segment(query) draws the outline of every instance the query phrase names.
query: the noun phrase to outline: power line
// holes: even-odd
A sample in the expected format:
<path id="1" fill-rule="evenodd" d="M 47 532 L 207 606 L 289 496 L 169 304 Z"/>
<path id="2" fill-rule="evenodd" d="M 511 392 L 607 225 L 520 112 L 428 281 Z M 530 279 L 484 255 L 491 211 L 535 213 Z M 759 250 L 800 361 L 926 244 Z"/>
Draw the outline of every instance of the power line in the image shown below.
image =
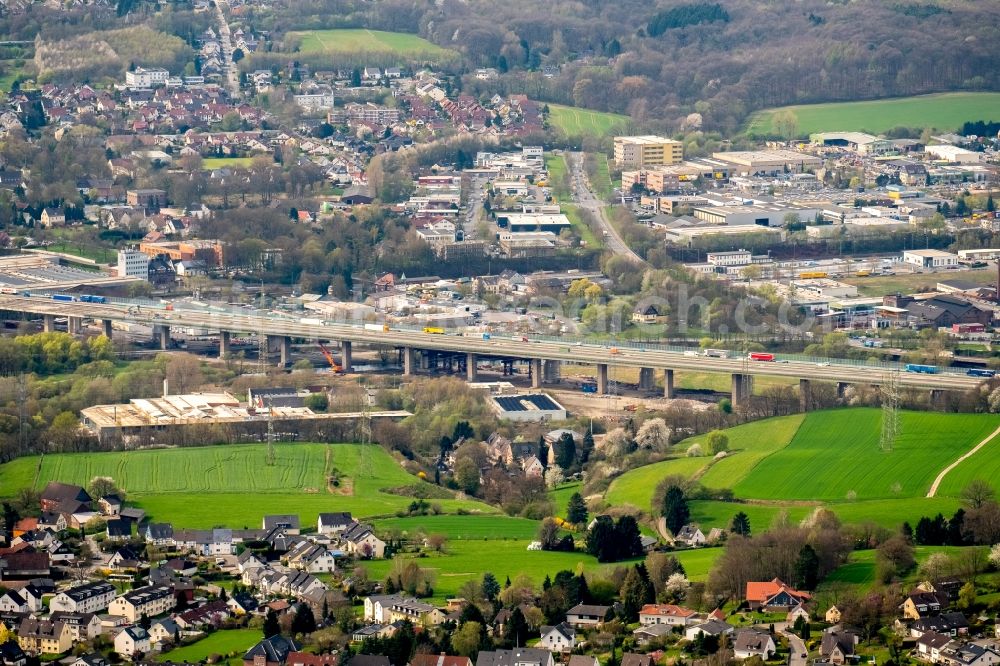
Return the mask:
<path id="1" fill-rule="evenodd" d="M 896 369 L 888 372 L 884 375 L 884 380 L 880 387 L 882 414 L 880 441 L 880 450 L 887 452 L 891 452 L 900 433 L 899 406 L 899 371 L 898 366 Z"/>

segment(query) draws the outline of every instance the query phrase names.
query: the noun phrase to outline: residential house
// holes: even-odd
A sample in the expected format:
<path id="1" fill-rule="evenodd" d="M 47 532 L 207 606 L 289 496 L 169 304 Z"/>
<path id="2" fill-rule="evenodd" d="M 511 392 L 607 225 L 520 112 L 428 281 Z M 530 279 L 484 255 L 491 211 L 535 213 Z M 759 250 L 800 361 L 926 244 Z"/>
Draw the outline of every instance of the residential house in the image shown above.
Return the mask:
<path id="1" fill-rule="evenodd" d="M 167 642 L 173 642 L 180 637 L 181 630 L 179 625 L 173 618 L 167 617 L 152 623 L 148 633 L 151 642 L 155 644 L 161 644 Z"/>
<path id="2" fill-rule="evenodd" d="M 688 524 L 683 526 L 675 537 L 675 541 L 677 541 L 692 547 L 701 546 L 707 544 L 707 539 L 698 526 L 694 524 Z"/>
<path id="3" fill-rule="evenodd" d="M 8 590 L 0 596 L 0 612 L 9 613 L 27 613 L 29 610 L 27 601 L 15 590 Z"/>
<path id="4" fill-rule="evenodd" d="M 277 515 L 264 515 L 262 522 L 262 528 L 266 531 L 270 531 L 279 528 L 283 529 L 286 534 L 298 535 L 300 532 L 300 520 L 298 515 L 290 514 L 281 514 Z"/>
<path id="5" fill-rule="evenodd" d="M 121 518 L 107 520 L 106 527 L 106 534 L 109 541 L 124 541 L 130 539 L 132 535 L 131 531 L 132 525 L 131 521 Z"/>
<path id="6" fill-rule="evenodd" d="M 647 604 L 640 609 L 639 620 L 641 625 L 645 626 L 657 624 L 665 624 L 673 626 L 687 626 L 698 622 L 697 613 L 693 610 L 670 604 Z"/>
<path id="7" fill-rule="evenodd" d="M 621 661 L 621 666 L 653 666 L 655 662 L 652 655 L 635 653 L 623 653 Z"/>
<path id="8" fill-rule="evenodd" d="M 111 615 L 124 617 L 131 622 L 136 622 L 143 616 L 151 618 L 162 614 L 172 609 L 176 603 L 173 592 L 170 588 L 163 586 L 146 586 L 148 587 L 137 588 L 115 599 L 110 603 L 108 613 Z"/>
<path id="9" fill-rule="evenodd" d="M 343 531 L 341 537 L 344 541 L 347 552 L 362 557 L 379 559 L 384 557 L 386 543 L 374 535 L 373 529 L 368 525 L 356 522 L 352 526 Z"/>
<path id="10" fill-rule="evenodd" d="M 61 532 L 67 529 L 68 523 L 64 514 L 56 512 L 43 512 L 38 520 L 37 525 L 38 529 L 49 530 L 56 532 Z"/>
<path id="11" fill-rule="evenodd" d="M 438 655 L 432 654 L 417 654 L 409 661 L 409 666 L 472 666 L 472 662 L 468 657 L 462 656 L 454 656 L 443 654 Z"/>
<path id="12" fill-rule="evenodd" d="M 794 625 L 795 622 L 801 618 L 804 621 L 808 622 L 810 618 L 808 610 L 800 603 L 789 611 L 786 616 L 786 621 L 790 625 Z"/>
<path id="13" fill-rule="evenodd" d="M 836 665 L 842 665 L 852 659 L 855 653 L 855 647 L 859 641 L 858 634 L 840 627 L 832 627 L 824 632 L 821 640 L 820 653 L 823 660 Z"/>
<path id="14" fill-rule="evenodd" d="M 968 643 L 958 646 L 949 646 L 942 651 L 942 662 L 948 666 L 993 666 L 1000 662 L 1000 653 L 994 644 L 984 645 L 977 643 Z"/>
<path id="15" fill-rule="evenodd" d="M 909 635 L 918 639 L 923 633 L 932 632 L 948 635 L 953 637 L 969 634 L 969 621 L 962 612 L 945 612 L 938 615 L 925 617 L 911 622 L 909 626 Z"/>
<path id="16" fill-rule="evenodd" d="M 67 666 L 109 666 L 109 663 L 103 655 L 99 653 L 91 653 L 75 658 L 77 659 Z"/>
<path id="17" fill-rule="evenodd" d="M 568 661 L 567 666 L 601 666 L 596 656 L 589 655 L 572 655 Z"/>
<path id="18" fill-rule="evenodd" d="M 355 522 L 350 512 L 337 512 L 333 513 L 320 513 L 317 520 L 317 532 L 322 535 L 328 535 L 339 534 L 343 532 Z"/>
<path id="19" fill-rule="evenodd" d="M 735 630 L 733 626 L 727 623 L 717 619 L 710 619 L 705 622 L 693 625 L 689 627 L 685 630 L 685 638 L 688 640 L 695 640 L 699 634 L 704 634 L 710 636 L 732 635 Z"/>
<path id="20" fill-rule="evenodd" d="M 653 624 L 651 625 L 642 625 L 633 631 L 633 635 L 638 645 L 643 646 L 648 645 L 651 641 L 663 638 L 669 636 L 673 633 L 673 626 L 665 624 Z"/>
<path id="21" fill-rule="evenodd" d="M 314 654 L 298 651 L 292 651 L 286 657 L 286 666 L 337 666 L 339 659 L 338 654 Z"/>
<path id="22" fill-rule="evenodd" d="M 243 658 L 244 666 L 284 666 L 290 653 L 299 651 L 301 647 L 293 640 L 279 634 L 261 641 L 244 654 Z"/>
<path id="23" fill-rule="evenodd" d="M 139 625 L 134 625 L 125 628 L 114 637 L 114 648 L 117 653 L 123 656 L 132 657 L 149 652 L 151 647 L 150 637 L 147 631 Z"/>
<path id="24" fill-rule="evenodd" d="M 49 482 L 40 495 L 41 511 L 53 511 L 66 514 L 72 514 L 91 509 L 92 498 L 82 487 L 70 484 L 65 484 L 57 482 Z"/>
<path id="25" fill-rule="evenodd" d="M 169 523 L 150 523 L 146 526 L 145 535 L 145 539 L 147 543 L 158 546 L 164 546 L 171 547 L 175 545 L 173 533 L 173 526 Z"/>
<path id="26" fill-rule="evenodd" d="M 746 582 L 746 599 L 752 610 L 762 609 L 766 611 L 782 610 L 787 611 L 799 604 L 809 600 L 810 594 L 792 588 L 776 577 L 773 581 L 763 582 Z"/>
<path id="27" fill-rule="evenodd" d="M 44 596 L 54 594 L 55 588 L 52 579 L 42 578 L 32 580 L 25 586 L 19 590 L 19 593 L 28 605 L 28 612 L 38 612 L 44 609 Z"/>
<path id="28" fill-rule="evenodd" d="M 942 651 L 954 640 L 949 636 L 932 632 L 927 632 L 917 639 L 916 644 L 918 658 L 935 663 L 941 661 L 942 655 Z"/>
<path id="29" fill-rule="evenodd" d="M 97 614 L 89 612 L 74 612 L 56 611 L 51 613 L 48 619 L 53 622 L 61 621 L 65 623 L 70 629 L 73 641 L 83 641 L 91 639 L 97 636 L 101 633 L 101 620 Z"/>
<path id="30" fill-rule="evenodd" d="M 119 549 L 112 555 L 107 564 L 107 568 L 113 571 L 125 572 L 132 571 L 137 571 L 142 565 L 138 555 L 130 547 L 124 547 Z"/>
<path id="31" fill-rule="evenodd" d="M 50 558 L 48 552 L 39 552 L 30 547 L 6 553 L 0 559 L 0 581 L 5 580 L 28 579 L 48 576 L 50 572 Z"/>
<path id="32" fill-rule="evenodd" d="M 509 650 L 481 651 L 477 655 L 476 666 L 554 666 L 555 662 L 551 651 L 534 648 L 517 648 Z"/>
<path id="33" fill-rule="evenodd" d="M 666 324 L 667 318 L 662 306 L 659 307 L 653 304 L 637 306 L 633 311 L 631 321 L 636 324 L 651 325 Z"/>
<path id="34" fill-rule="evenodd" d="M 40 221 L 43 227 L 48 228 L 65 225 L 66 221 L 65 213 L 63 208 L 45 207 L 40 217 Z"/>
<path id="35" fill-rule="evenodd" d="M 0 643 L 0 666 L 26 666 L 27 662 L 27 656 L 16 641 L 13 638 L 3 643 Z"/>
<path id="36" fill-rule="evenodd" d="M 313 573 L 329 573 L 335 571 L 335 558 L 333 552 L 324 546 L 307 541 L 302 541 L 294 546 L 281 559 L 291 568 Z"/>
<path id="37" fill-rule="evenodd" d="M 251 614 L 257 611 L 259 605 L 257 601 L 253 596 L 243 593 L 231 595 L 227 600 L 226 603 L 230 613 L 235 616 Z"/>
<path id="38" fill-rule="evenodd" d="M 217 626 L 229 617 L 229 611 L 227 602 L 222 600 L 214 600 L 197 607 L 189 609 L 175 616 L 175 620 L 179 628 L 186 631 L 195 630 L 208 626 Z"/>
<path id="39" fill-rule="evenodd" d="M 564 622 L 553 626 L 541 626 L 541 638 L 538 645 L 543 648 L 554 652 L 567 653 L 572 651 L 576 646 L 576 630 L 568 624 Z"/>
<path id="40" fill-rule="evenodd" d="M 99 499 L 97 503 L 103 515 L 113 517 L 118 517 L 123 506 L 123 502 L 120 496 L 114 494 L 110 494 Z M 148 256 L 146 256 L 146 261 L 148 264 Z"/>
<path id="41" fill-rule="evenodd" d="M 776 646 L 770 633 L 750 628 L 737 631 L 733 644 L 734 657 L 738 659 L 746 659 L 755 656 L 767 661 L 776 650 Z"/>
<path id="42" fill-rule="evenodd" d="M 842 613 L 840 609 L 835 605 L 833 605 L 826 611 L 825 616 L 825 622 L 832 624 L 837 624 L 841 621 Z"/>
<path id="43" fill-rule="evenodd" d="M 31 618 L 25 618 L 17 628 L 17 638 L 21 649 L 31 655 L 50 654 L 57 654 L 65 652 L 72 646 L 72 634 L 70 629 L 65 623 Z"/>
<path id="44" fill-rule="evenodd" d="M 590 627 L 602 624 L 610 611 L 610 607 L 606 606 L 596 605 L 578 604 L 567 611 L 566 618 L 566 623 L 574 627 Z"/>
<path id="45" fill-rule="evenodd" d="M 437 626 L 445 621 L 445 615 L 441 610 L 430 604 L 407 598 L 395 602 L 382 612 L 387 622 L 409 621 L 416 626 Z"/>
<path id="46" fill-rule="evenodd" d="M 395 595 L 372 595 L 364 599 L 364 613 L 363 617 L 365 621 L 386 624 L 388 623 L 388 609 L 394 604 L 406 600 L 405 596 Z"/>
<path id="47" fill-rule="evenodd" d="M 939 614 L 943 608 L 947 605 L 947 599 L 942 594 L 935 592 L 915 591 L 908 595 L 900 607 L 904 618 L 915 620 Z"/>

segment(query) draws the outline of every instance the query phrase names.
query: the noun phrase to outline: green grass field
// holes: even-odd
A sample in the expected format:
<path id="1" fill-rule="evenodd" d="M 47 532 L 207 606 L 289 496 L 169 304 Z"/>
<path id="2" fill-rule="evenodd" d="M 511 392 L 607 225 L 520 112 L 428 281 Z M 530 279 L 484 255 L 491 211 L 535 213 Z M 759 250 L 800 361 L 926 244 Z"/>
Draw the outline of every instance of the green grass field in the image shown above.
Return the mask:
<path id="1" fill-rule="evenodd" d="M 562 210 L 566 215 L 572 226 L 573 232 L 585 243 L 587 248 L 603 248 L 603 242 L 582 219 L 579 211 L 579 207 L 572 205 L 562 205 Z"/>
<path id="2" fill-rule="evenodd" d="M 879 449 L 880 411 L 875 408 L 815 412 L 807 415 L 790 444 L 769 456 L 741 481 L 734 485 L 737 497 L 788 500 L 842 500 L 852 491 L 858 499 L 887 499 L 923 496 L 937 473 L 995 429 L 1000 422 L 1000 418 L 982 415 L 905 412 L 901 414 L 901 433 L 891 453 Z"/>
<path id="3" fill-rule="evenodd" d="M 254 629 L 234 629 L 217 631 L 194 643 L 171 650 L 158 655 L 157 660 L 178 663 L 196 663 L 207 659 L 210 655 L 217 654 L 224 656 L 234 653 L 239 653 L 239 657 L 257 643 L 261 638 L 261 631 Z M 238 660 L 241 664 L 243 659 Z"/>
<path id="4" fill-rule="evenodd" d="M 599 196 L 605 200 L 611 199 L 613 192 L 613 185 L 611 179 L 609 162 L 606 155 L 599 153 L 596 157 L 596 171 L 590 185 Z"/>
<path id="5" fill-rule="evenodd" d="M 572 482 L 561 485 L 557 488 L 550 490 L 548 493 L 549 498 L 555 503 L 557 515 L 564 517 L 566 512 L 569 499 L 576 492 L 582 492 L 582 482 Z"/>
<path id="6" fill-rule="evenodd" d="M 436 45 L 416 35 L 405 33 L 387 32 L 362 29 L 332 29 L 297 32 L 292 34 L 301 39 L 300 52 L 305 53 L 353 54 L 369 52 L 391 53 L 410 58 L 437 60 L 453 56 L 454 52 Z"/>
<path id="7" fill-rule="evenodd" d="M 942 481 L 938 489 L 937 495 L 943 497 L 959 497 L 962 490 L 973 480 L 980 479 L 990 482 L 996 490 L 1000 493 L 1000 434 L 977 452 L 961 463 L 947 474 Z"/>
<path id="8" fill-rule="evenodd" d="M 632 505 L 646 512 L 651 511 L 650 502 L 657 483 L 665 477 L 675 475 L 690 477 L 709 465 L 712 459 L 708 455 L 694 458 L 679 457 L 636 468 L 620 476 L 611 483 L 605 497 L 612 506 Z"/>
<path id="9" fill-rule="evenodd" d="M 550 153 L 545 156 L 545 166 L 549 175 L 548 184 L 552 191 L 552 197 L 555 202 L 567 202 L 571 200 L 571 193 L 569 189 L 569 184 L 566 178 L 567 168 L 565 157 L 561 155 L 555 155 Z"/>
<path id="10" fill-rule="evenodd" d="M 208 158 L 204 159 L 202 165 L 204 170 L 212 170 L 227 167 L 247 167 L 252 163 L 254 158 L 250 157 L 229 157 L 227 158 Z"/>
<path id="11" fill-rule="evenodd" d="M 468 540 L 447 542 L 444 554 L 436 554 L 416 560 L 421 567 L 433 570 L 437 577 L 433 598 L 438 601 L 457 595 L 464 582 L 481 580 L 483 573 L 491 571 L 502 583 L 508 575 L 513 580 L 517 575 L 526 574 L 539 586 L 546 575 L 553 575 L 561 570 L 584 571 L 590 576 L 602 576 L 621 563 L 604 565 L 597 562 L 595 558 L 582 552 L 567 553 L 526 550 L 529 540 L 508 540 L 484 539 L 476 541 Z M 712 548 L 673 553 L 683 564 L 688 575 L 693 580 L 704 580 L 722 549 Z M 364 564 L 371 579 L 382 580 L 391 568 L 393 562 L 386 560 L 374 560 Z"/>
<path id="12" fill-rule="evenodd" d="M 397 531 L 404 536 L 410 536 L 421 531 L 426 534 L 442 534 L 453 540 L 481 540 L 485 538 L 507 540 L 505 539 L 533 540 L 537 534 L 540 525 L 538 521 L 501 515 L 431 515 L 429 516 L 379 519 L 377 523 L 378 530 L 389 531 Z"/>
<path id="13" fill-rule="evenodd" d="M 624 130 L 631 121 L 628 116 L 556 104 L 548 104 L 549 110 L 549 124 L 568 136 L 587 136 L 602 137 L 610 135 L 615 131 Z"/>
<path id="14" fill-rule="evenodd" d="M 862 278 L 853 277 L 844 279 L 843 281 L 857 286 L 862 296 L 881 296 L 899 293 L 907 293 L 924 290 L 932 290 L 938 281 L 955 280 L 965 281 L 984 286 L 995 284 L 996 276 L 994 270 L 973 270 L 949 271 L 945 273 L 923 274 L 902 274 L 887 276 L 878 276 Z"/>
<path id="15" fill-rule="evenodd" d="M 728 431 L 730 455 L 715 463 L 700 480 L 703 485 L 712 488 L 730 487 L 747 476 L 765 458 L 784 447 L 790 442 L 804 419 L 804 415 L 799 414 L 741 425 Z M 687 446 L 696 442 L 701 444 L 707 454 L 707 436 L 700 436 L 687 440 Z"/>
<path id="16" fill-rule="evenodd" d="M 384 492 L 380 489 L 422 483 L 402 469 L 381 447 L 368 447 L 368 472 L 360 473 L 362 446 L 351 444 L 293 444 L 276 444 L 276 465 L 266 465 L 266 445 L 248 444 L 162 450 L 146 450 L 110 453 L 62 454 L 45 456 L 36 488 L 51 480 L 87 485 L 94 476 L 110 476 L 124 489 L 129 499 L 158 520 L 165 520 L 184 527 L 201 528 L 214 526 L 251 527 L 258 526 L 264 513 L 298 513 L 304 525 L 314 524 L 319 511 L 350 511 L 360 518 L 390 514 L 406 507 L 413 499 Z M 37 457 L 21 458 L 0 466 L 0 495 L 11 496 L 19 488 L 33 485 Z M 491 513 L 496 510 L 479 502 L 448 499 L 435 501 L 447 512 L 461 508 Z M 326 489 L 326 473 L 335 468 L 345 480 L 334 494 Z"/>
<path id="17" fill-rule="evenodd" d="M 917 128 L 929 127 L 944 131 L 957 131 L 965 121 L 1000 119 L 1000 92 L 981 93 L 949 93 L 867 101 L 792 106 L 763 110 L 752 115 L 747 126 L 747 133 L 753 135 L 780 134 L 774 122 L 777 115 L 787 110 L 795 114 L 799 136 L 805 137 L 812 133 L 827 131 L 862 131 L 881 133 L 898 126 Z"/>

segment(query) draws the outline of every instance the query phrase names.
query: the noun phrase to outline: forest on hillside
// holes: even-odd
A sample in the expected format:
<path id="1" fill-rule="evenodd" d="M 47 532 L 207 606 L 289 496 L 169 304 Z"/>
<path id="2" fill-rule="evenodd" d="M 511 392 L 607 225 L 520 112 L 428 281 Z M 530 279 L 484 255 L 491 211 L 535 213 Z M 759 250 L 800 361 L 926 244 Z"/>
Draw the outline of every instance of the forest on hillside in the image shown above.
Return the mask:
<path id="1" fill-rule="evenodd" d="M 374 3 L 357 0 L 281 0 L 266 10 L 253 10 L 244 18 L 262 28 L 280 32 L 294 29 L 356 27 L 412 32 L 466 55 L 466 67 L 497 67 L 501 73 L 499 80 L 474 83 L 473 92 L 525 93 L 537 99 L 629 114 L 637 123 L 670 129 L 694 122 L 689 114 L 700 114 L 704 128 L 732 131 L 754 110 L 788 104 L 889 97 L 941 91 L 1000 89 L 1000 31 L 994 3 L 971 0 L 912 1 L 904 0 L 799 0 L 725 0 L 713 3 L 674 1 L 653 4 L 630 0 L 554 0 L 548 3 L 515 0 L 499 3 L 488 0 L 385 0 Z"/>

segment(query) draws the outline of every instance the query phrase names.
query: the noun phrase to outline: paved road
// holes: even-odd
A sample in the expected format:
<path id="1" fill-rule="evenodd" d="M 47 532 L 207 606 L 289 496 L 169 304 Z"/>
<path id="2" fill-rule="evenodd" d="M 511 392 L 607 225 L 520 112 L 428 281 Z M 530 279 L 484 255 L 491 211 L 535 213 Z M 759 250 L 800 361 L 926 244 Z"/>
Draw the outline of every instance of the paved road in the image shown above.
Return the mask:
<path id="1" fill-rule="evenodd" d="M 623 341 L 612 347 L 565 339 L 532 336 L 525 341 L 521 336 L 484 339 L 480 336 L 428 334 L 421 330 L 395 327 L 388 331 L 366 329 L 362 323 L 304 322 L 291 315 L 248 313 L 244 310 L 226 312 L 180 309 L 169 311 L 142 306 L 140 312 L 126 304 L 102 304 L 54 301 L 41 296 L 30 297 L 1 295 L 0 310 L 110 320 L 164 327 L 178 326 L 236 333 L 252 333 L 263 330 L 267 335 L 317 340 L 329 340 L 474 354 L 482 357 L 549 360 L 598 365 L 774 376 L 871 385 L 882 380 L 889 370 L 882 367 L 851 364 L 833 359 L 821 365 L 813 361 L 755 362 L 748 364 L 741 358 L 715 358 Z M 978 387 L 984 380 L 953 372 L 942 372 L 938 374 L 900 373 L 897 380 L 900 386 L 928 389 L 968 390 Z"/>
<path id="2" fill-rule="evenodd" d="M 225 72 L 227 88 L 231 96 L 235 99 L 239 94 L 239 74 L 237 65 L 232 61 L 233 51 L 230 29 L 224 11 L 229 8 L 227 0 L 216 0 L 215 7 L 219 24 L 220 44 L 221 44 L 223 65 Z"/>
<path id="3" fill-rule="evenodd" d="M 647 265 L 646 261 L 630 248 L 621 237 L 606 215 L 605 208 L 608 203 L 600 199 L 592 190 L 583 167 L 584 153 L 565 153 L 572 183 L 575 184 L 575 202 L 585 209 L 592 213 L 601 226 L 605 246 L 613 253 L 624 256 L 641 265 Z"/>
<path id="4" fill-rule="evenodd" d="M 808 657 L 802 656 L 808 653 L 804 642 L 800 637 L 788 631 L 787 623 L 775 624 L 776 631 L 784 636 L 788 639 L 790 646 L 790 653 L 789 666 L 807 666 Z"/>

